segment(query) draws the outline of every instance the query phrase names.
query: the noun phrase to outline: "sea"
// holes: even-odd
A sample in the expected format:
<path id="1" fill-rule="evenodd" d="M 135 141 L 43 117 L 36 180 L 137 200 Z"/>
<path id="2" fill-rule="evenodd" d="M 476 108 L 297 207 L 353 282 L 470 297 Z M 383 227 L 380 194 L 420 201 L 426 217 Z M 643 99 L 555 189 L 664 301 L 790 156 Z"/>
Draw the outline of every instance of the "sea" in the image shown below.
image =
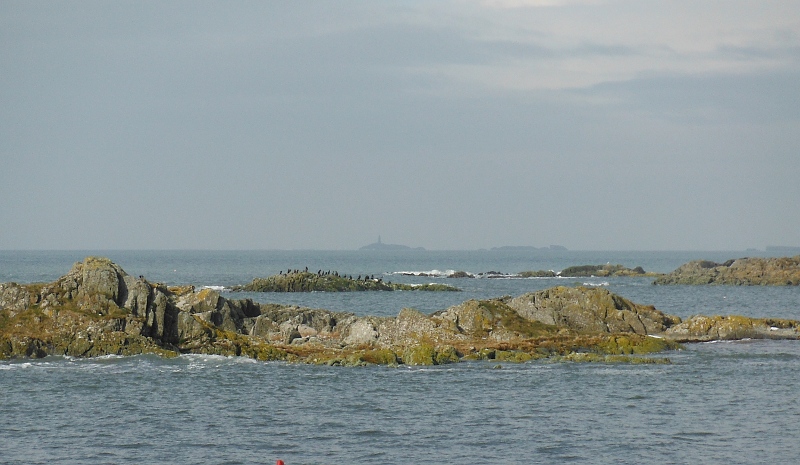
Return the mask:
<path id="1" fill-rule="evenodd" d="M 524 363 L 467 362 L 433 367 L 333 367 L 258 361 L 235 357 L 184 355 L 169 360 L 153 356 L 79 358 L 53 357 L 0 361 L 0 464 L 273 464 L 280 459 L 286 464 L 564 464 L 568 463 L 633 464 L 800 464 L 800 341 L 748 340 L 685 345 L 684 349 L 663 354 L 672 364 L 646 365 L 536 361 Z M 514 273 L 531 270 L 559 270 L 575 265 L 612 263 L 666 273 L 693 259 L 723 262 L 732 258 L 768 255 L 763 251 L 576 251 L 540 249 L 530 250 L 430 251 L 421 250 L 279 251 L 0 251 L 0 282 L 50 282 L 67 273 L 72 264 L 90 255 L 107 256 L 129 273 L 169 285 L 190 284 L 219 290 L 224 296 L 350 312 L 360 315 L 393 316 L 407 306 L 429 314 L 470 299 L 515 296 L 555 286 L 596 286 L 684 318 L 697 314 L 800 319 L 800 287 L 654 286 L 651 278 L 515 278 Z M 460 292 L 247 293 L 229 291 L 232 286 L 291 269 L 335 271 L 345 275 L 381 277 L 385 281 L 408 283 L 446 283 L 460 288 Z M 455 271 L 467 271 L 478 278 L 446 278 Z"/>

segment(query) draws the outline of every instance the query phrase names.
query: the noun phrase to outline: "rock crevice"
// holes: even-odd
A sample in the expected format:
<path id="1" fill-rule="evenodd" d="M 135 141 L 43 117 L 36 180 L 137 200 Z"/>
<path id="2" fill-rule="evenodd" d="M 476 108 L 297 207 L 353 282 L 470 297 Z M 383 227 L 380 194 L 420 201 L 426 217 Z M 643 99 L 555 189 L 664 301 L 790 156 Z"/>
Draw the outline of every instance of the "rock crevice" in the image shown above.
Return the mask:
<path id="1" fill-rule="evenodd" d="M 168 354 L 199 353 L 248 356 L 262 360 L 283 360 L 347 365 L 373 363 L 441 364 L 466 359 L 500 359 L 521 361 L 548 356 L 563 356 L 567 360 L 605 360 L 605 355 L 637 354 L 675 348 L 674 341 L 702 341 L 720 339 L 755 338 L 799 339 L 800 323 L 792 320 L 754 319 L 743 317 L 694 317 L 685 321 L 649 306 L 637 304 L 601 288 L 571 287 L 561 286 L 516 297 L 473 300 L 427 315 L 413 309 L 402 309 L 396 317 L 357 316 L 351 313 L 276 304 L 260 304 L 248 299 L 229 299 L 210 289 L 195 290 L 192 286 L 169 287 L 131 276 L 107 258 L 89 257 L 53 283 L 22 285 L 11 283 L 0 284 L 0 358 L 18 356 L 72 355 L 79 356 L 150 353 Z M 575 352 L 596 354 L 590 357 L 568 355 Z"/>

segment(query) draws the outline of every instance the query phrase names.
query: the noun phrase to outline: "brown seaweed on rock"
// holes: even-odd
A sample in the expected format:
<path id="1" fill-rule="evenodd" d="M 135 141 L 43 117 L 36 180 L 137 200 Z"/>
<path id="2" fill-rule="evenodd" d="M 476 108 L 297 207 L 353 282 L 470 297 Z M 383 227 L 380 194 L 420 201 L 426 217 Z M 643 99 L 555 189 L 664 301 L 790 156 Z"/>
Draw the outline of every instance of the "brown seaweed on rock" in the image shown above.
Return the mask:
<path id="1" fill-rule="evenodd" d="M 260 304 L 248 299 L 227 299 L 212 289 L 195 290 L 192 286 L 170 287 L 131 276 L 107 258 L 89 257 L 53 283 L 20 285 L 13 283 L 0 284 L 0 358 L 66 355 L 86 357 L 110 354 L 130 355 L 152 353 L 168 356 L 184 353 L 214 354 L 332 365 L 399 364 L 443 364 L 466 360 L 524 361 L 551 356 L 554 360 L 620 362 L 662 361 L 666 359 L 643 359 L 640 355 L 677 348 L 676 342 L 721 338 L 760 337 L 798 339 L 800 323 L 788 320 L 758 320 L 734 316 L 705 322 L 696 317 L 685 322 L 649 306 L 636 304 L 601 288 L 557 287 L 516 297 L 470 301 L 427 315 L 413 309 L 402 309 L 396 317 L 357 316 L 351 313 L 276 304 Z"/>

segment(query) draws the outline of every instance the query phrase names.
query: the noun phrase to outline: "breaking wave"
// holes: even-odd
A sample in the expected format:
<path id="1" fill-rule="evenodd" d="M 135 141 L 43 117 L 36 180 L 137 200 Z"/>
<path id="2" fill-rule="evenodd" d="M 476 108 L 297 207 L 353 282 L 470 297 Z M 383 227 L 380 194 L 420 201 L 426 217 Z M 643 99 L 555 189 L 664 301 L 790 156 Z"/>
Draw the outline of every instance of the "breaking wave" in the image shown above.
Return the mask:
<path id="1" fill-rule="evenodd" d="M 443 271 L 434 269 L 435 270 L 423 271 L 398 271 L 387 273 L 390 275 L 412 276 L 425 277 L 433 277 L 444 278 L 448 277 L 452 275 L 457 272 L 454 270 L 447 270 Z"/>
<path id="2" fill-rule="evenodd" d="M 201 286 L 200 289 L 208 289 L 220 292 L 228 291 L 230 289 L 226 287 L 218 285 L 207 285 L 205 286 Z"/>
<path id="3" fill-rule="evenodd" d="M 518 273 L 510 273 L 495 271 L 479 272 L 459 271 L 451 269 L 443 270 L 434 269 L 423 271 L 397 271 L 384 273 L 387 275 L 392 275 L 439 278 L 475 278 L 498 279 L 538 279 L 541 277 L 532 277 L 524 276 Z"/>

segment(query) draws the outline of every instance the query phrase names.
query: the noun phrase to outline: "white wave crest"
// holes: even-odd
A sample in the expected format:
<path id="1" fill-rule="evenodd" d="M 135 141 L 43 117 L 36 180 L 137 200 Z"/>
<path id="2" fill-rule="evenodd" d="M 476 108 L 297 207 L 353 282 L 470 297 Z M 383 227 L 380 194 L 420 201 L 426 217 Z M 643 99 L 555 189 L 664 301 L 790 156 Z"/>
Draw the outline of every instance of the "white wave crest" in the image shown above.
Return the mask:
<path id="1" fill-rule="evenodd" d="M 224 286 L 216 285 L 208 285 L 204 286 L 201 286 L 200 289 L 208 289 L 216 291 L 221 292 L 228 290 L 229 289 Z"/>
<path id="2" fill-rule="evenodd" d="M 388 273 L 391 275 L 415 276 L 422 277 L 447 277 L 455 273 L 455 270 L 445 270 L 445 271 L 434 269 L 435 270 L 423 271 L 397 271 Z"/>

